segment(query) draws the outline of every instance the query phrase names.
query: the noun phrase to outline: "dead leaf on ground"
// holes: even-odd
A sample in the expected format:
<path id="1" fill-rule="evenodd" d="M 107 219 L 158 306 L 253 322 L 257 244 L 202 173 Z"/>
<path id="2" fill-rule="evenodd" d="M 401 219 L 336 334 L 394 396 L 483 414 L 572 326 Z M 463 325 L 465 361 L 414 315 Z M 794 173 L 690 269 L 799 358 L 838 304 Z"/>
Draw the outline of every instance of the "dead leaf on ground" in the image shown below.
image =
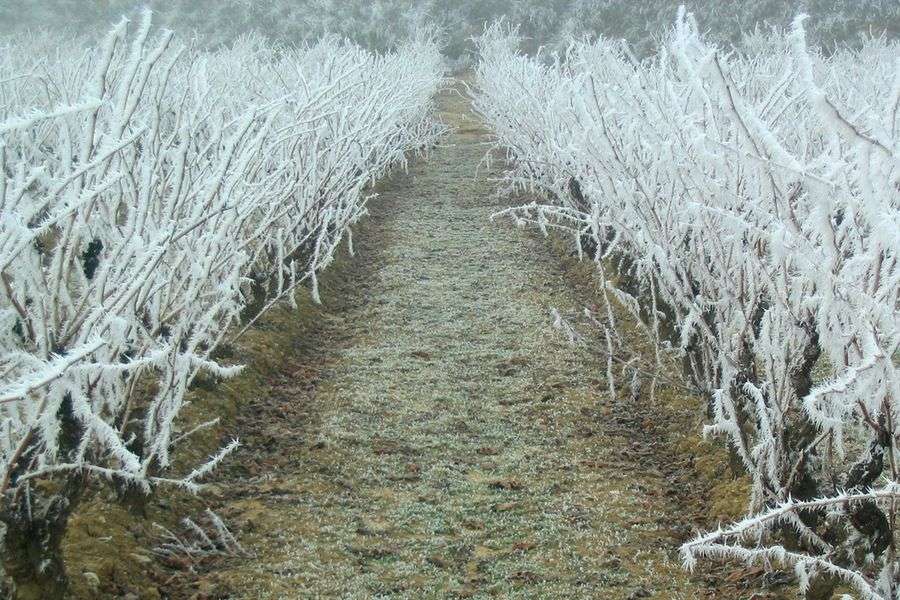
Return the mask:
<path id="1" fill-rule="evenodd" d="M 507 579 L 512 582 L 531 585 L 539 583 L 544 580 L 542 576 L 530 571 L 518 571 L 518 572 L 511 574 Z"/>
<path id="2" fill-rule="evenodd" d="M 500 489 L 508 491 L 519 491 L 524 489 L 524 485 L 516 479 L 512 478 L 505 478 L 492 481 L 488 486 L 495 489 Z"/>
<path id="3" fill-rule="evenodd" d="M 512 548 L 514 552 L 520 552 L 524 553 L 529 551 L 533 549 L 537 546 L 534 542 L 528 541 L 521 541 L 513 544 Z"/>

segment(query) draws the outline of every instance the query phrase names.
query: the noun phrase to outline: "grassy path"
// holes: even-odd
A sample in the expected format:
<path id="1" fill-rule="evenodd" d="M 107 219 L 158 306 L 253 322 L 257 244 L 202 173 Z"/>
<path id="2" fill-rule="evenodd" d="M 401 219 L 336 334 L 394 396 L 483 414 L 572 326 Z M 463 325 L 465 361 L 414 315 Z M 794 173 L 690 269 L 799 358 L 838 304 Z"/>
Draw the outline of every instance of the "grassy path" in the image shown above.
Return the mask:
<path id="1" fill-rule="evenodd" d="M 385 185 L 365 229 L 357 238 L 360 265 L 345 290 L 349 297 L 330 311 L 327 324 L 314 340 L 329 357 L 310 390 L 301 372 L 272 383 L 289 417 L 272 429 L 268 446 L 259 448 L 261 436 L 250 437 L 254 452 L 278 456 L 256 462 L 229 486 L 227 515 L 241 526 L 243 542 L 257 557 L 233 561 L 215 575 L 218 583 L 244 598 L 441 598 L 464 597 L 537 598 L 697 598 L 712 593 L 681 573 L 667 526 L 673 522 L 663 474 L 640 465 L 635 449 L 605 410 L 603 368 L 584 349 L 570 347 L 552 328 L 551 307 L 569 311 L 580 306 L 562 272 L 547 271 L 549 249 L 545 241 L 488 220 L 490 214 L 503 206 L 493 196 L 492 172 L 479 168 L 488 135 L 473 119 L 466 99 L 449 91 L 440 97 L 444 120 L 456 129 L 430 157 Z"/>

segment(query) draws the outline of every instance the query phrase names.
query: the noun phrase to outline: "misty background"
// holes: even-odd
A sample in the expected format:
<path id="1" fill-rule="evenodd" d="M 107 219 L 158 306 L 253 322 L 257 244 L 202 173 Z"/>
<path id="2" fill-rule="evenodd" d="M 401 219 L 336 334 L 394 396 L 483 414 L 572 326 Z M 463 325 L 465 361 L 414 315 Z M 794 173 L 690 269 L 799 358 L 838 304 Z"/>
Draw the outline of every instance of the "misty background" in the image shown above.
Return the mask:
<path id="1" fill-rule="evenodd" d="M 558 51 L 574 36 L 624 38 L 639 55 L 651 51 L 658 33 L 672 24 L 680 4 L 685 4 L 712 39 L 724 44 L 738 45 L 747 34 L 774 28 L 785 28 L 800 11 L 811 15 L 807 25 L 810 41 L 826 49 L 856 44 L 870 35 L 896 38 L 900 30 L 900 0 L 757 0 L 453 0 L 148 0 L 10 0 L 0 3 L 0 34 L 62 29 L 92 38 L 104 33 L 112 22 L 148 6 L 155 12 L 154 22 L 206 46 L 218 46 L 248 32 L 258 32 L 279 43 L 304 43 L 333 33 L 375 50 L 390 49 L 424 27 L 440 36 L 446 54 L 452 58 L 467 57 L 470 51 L 472 37 L 481 34 L 485 23 L 501 19 L 519 28 L 526 51 L 533 52 L 542 47 Z"/>

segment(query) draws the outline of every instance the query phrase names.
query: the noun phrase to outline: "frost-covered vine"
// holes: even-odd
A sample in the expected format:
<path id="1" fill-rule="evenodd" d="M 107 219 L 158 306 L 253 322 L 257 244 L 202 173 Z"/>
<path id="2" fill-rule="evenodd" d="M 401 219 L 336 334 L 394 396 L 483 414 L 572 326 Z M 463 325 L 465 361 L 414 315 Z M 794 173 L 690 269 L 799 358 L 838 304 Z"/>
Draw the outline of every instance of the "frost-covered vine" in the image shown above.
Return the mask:
<path id="1" fill-rule="evenodd" d="M 110 480 L 119 490 L 146 493 L 164 484 L 196 491 L 204 478 L 238 443 L 227 444 L 207 462 L 184 473 L 172 473 L 172 450 L 186 438 L 177 420 L 189 386 L 200 371 L 227 378 L 241 369 L 215 360 L 214 350 L 229 335 L 308 281 L 316 292 L 316 273 L 328 265 L 349 228 L 365 213 L 370 184 L 434 141 L 441 128 L 431 119 L 431 98 L 442 82 L 442 60 L 434 43 L 420 38 L 381 56 L 331 37 L 304 48 L 276 48 L 250 36 L 212 53 L 184 45 L 169 31 L 153 31 L 149 11 L 137 23 L 119 22 L 98 47 L 86 49 L 36 34 L 0 42 L 0 516 L 5 524 L 5 567 L 13 579 L 60 577 L 62 570 L 55 553 L 67 517 L 89 480 Z"/>
<path id="2" fill-rule="evenodd" d="M 548 62 L 519 55 L 516 33 L 495 25 L 481 38 L 476 105 L 510 158 L 509 187 L 537 192 L 550 201 L 507 210 L 515 220 L 566 229 L 593 252 L 607 297 L 616 299 L 642 322 L 660 350 L 684 358 L 686 377 L 708 398 L 709 432 L 724 437 L 737 464 L 753 481 L 747 520 L 715 533 L 701 536 L 681 549 L 689 567 L 701 556 L 779 562 L 793 567 L 809 597 L 826 596 L 842 581 L 867 598 L 897 598 L 900 583 L 894 538 L 898 454 L 900 303 L 900 74 L 897 44 L 878 40 L 826 56 L 806 46 L 803 16 L 796 19 L 789 34 L 756 36 L 739 52 L 725 51 L 701 37 L 691 16 L 682 12 L 655 55 L 640 61 L 621 41 L 573 42 L 564 54 Z"/>

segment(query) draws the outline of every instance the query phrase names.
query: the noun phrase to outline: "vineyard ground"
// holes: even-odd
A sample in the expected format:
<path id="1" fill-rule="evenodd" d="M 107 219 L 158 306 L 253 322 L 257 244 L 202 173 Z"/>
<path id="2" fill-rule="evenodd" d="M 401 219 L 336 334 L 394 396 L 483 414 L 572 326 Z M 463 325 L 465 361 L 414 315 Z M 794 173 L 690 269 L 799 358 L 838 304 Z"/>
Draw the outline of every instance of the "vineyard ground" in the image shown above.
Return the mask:
<path id="1" fill-rule="evenodd" d="M 481 163 L 489 137 L 471 112 L 460 85 L 440 95 L 442 118 L 454 130 L 430 156 L 382 183 L 368 219 L 353 236 L 357 257 L 343 256 L 323 278 L 321 308 L 302 298 L 299 310 L 276 309 L 240 343 L 239 358 L 250 366 L 240 377 L 197 392 L 197 413 L 226 397 L 224 422 L 200 452 L 211 451 L 216 435 L 237 434 L 245 444 L 204 498 L 153 502 L 148 521 L 168 522 L 209 505 L 227 520 L 253 557 L 225 558 L 194 566 L 197 575 L 186 575 L 187 564 L 158 564 L 146 550 L 154 534 L 149 525 L 131 525 L 121 512 L 95 500 L 80 512 L 66 546 L 77 595 L 94 598 L 97 573 L 102 595 L 114 593 L 139 598 L 436 598 L 469 597 L 532 598 L 745 598 L 759 582 L 711 574 L 692 576 L 682 571 L 675 548 L 699 525 L 739 514 L 742 485 L 724 474 L 721 450 L 701 441 L 697 401 L 665 389 L 654 406 L 625 391 L 609 400 L 599 337 L 585 327 L 581 343 L 573 345 L 552 327 L 552 308 L 571 315 L 596 302 L 589 269 L 567 254 L 566 246 L 488 219 L 509 202 L 494 195 L 503 162 L 498 158 L 490 168 Z M 105 520 L 104 538 L 90 532 L 98 516 Z"/>

